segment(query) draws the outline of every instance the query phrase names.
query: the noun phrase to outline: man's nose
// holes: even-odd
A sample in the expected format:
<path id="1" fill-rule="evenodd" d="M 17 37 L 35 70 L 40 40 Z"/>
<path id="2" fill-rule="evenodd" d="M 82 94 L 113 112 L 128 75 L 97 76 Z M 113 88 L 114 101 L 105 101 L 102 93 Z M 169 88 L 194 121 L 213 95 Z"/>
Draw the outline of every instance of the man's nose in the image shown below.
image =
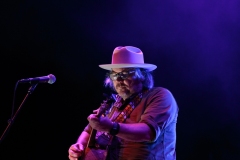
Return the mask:
<path id="1" fill-rule="evenodd" d="M 123 81 L 125 79 L 121 78 L 121 76 L 118 76 L 116 80 L 119 81 Z"/>

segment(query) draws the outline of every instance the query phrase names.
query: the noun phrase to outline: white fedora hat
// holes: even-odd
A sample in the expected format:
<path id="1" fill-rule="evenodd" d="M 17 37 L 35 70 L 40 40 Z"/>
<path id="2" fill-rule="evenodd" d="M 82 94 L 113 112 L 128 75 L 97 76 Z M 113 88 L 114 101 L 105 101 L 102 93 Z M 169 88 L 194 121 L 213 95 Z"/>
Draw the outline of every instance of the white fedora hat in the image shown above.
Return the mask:
<path id="1" fill-rule="evenodd" d="M 112 56 L 112 63 L 110 64 L 103 64 L 98 66 L 100 67 L 107 70 L 111 70 L 114 68 L 143 68 L 148 70 L 151 71 L 157 68 L 157 66 L 152 64 L 144 63 L 144 59 L 143 52 L 138 48 L 131 46 L 119 46 L 114 49 Z"/>

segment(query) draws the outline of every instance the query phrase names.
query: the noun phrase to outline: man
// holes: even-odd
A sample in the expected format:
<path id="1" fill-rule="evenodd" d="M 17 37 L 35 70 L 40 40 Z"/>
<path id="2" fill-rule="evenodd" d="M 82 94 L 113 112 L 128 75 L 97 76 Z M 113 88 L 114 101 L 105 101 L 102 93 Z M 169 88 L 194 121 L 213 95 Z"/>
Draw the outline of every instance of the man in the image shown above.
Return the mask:
<path id="1" fill-rule="evenodd" d="M 113 89 L 117 94 L 105 101 L 101 107 L 88 116 L 89 123 L 82 132 L 75 144 L 71 145 L 68 151 L 70 160 L 76 160 L 80 157 L 85 160 L 103 159 L 110 160 L 176 160 L 176 127 L 178 112 L 178 106 L 172 94 L 168 89 L 161 87 L 154 87 L 153 77 L 151 72 L 158 67 L 156 65 L 144 63 L 144 57 L 142 51 L 138 48 L 131 46 L 121 46 L 115 48 L 112 55 L 112 63 L 100 65 L 98 66 L 109 71 L 109 73 L 105 80 L 105 84 Z M 90 137 L 94 137 L 92 142 L 92 139 L 90 143 Z M 92 135 L 94 130 L 97 134 Z M 114 98 L 114 102 L 110 101 Z M 89 144 L 93 142 L 93 146 Z"/>

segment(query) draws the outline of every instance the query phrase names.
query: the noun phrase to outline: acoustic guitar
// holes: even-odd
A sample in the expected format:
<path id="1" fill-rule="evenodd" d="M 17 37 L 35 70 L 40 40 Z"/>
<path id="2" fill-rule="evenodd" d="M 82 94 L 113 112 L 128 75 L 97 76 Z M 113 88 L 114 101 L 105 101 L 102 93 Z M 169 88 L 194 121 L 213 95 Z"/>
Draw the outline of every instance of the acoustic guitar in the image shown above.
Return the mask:
<path id="1" fill-rule="evenodd" d="M 105 160 L 107 155 L 107 150 L 105 149 L 101 149 L 96 147 L 95 144 L 95 140 L 96 132 L 98 132 L 94 129 L 92 129 L 90 135 L 88 142 L 88 143 L 85 149 L 83 157 L 82 155 L 79 160 Z M 116 101 L 115 100 L 114 94 L 112 94 L 106 98 L 100 106 L 97 113 L 98 117 L 103 116 L 101 115 L 105 113 L 106 109 L 107 110 L 110 108 L 112 103 Z"/>

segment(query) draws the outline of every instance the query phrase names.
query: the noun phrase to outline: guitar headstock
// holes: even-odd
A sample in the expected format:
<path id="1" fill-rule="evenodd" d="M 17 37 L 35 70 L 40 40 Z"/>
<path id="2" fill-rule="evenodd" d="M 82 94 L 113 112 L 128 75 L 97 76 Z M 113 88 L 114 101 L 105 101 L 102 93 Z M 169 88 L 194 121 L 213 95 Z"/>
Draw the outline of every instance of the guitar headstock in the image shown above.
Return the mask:
<path id="1" fill-rule="evenodd" d="M 100 106 L 98 112 L 98 116 L 101 116 L 104 112 L 110 108 L 112 103 L 115 102 L 115 95 L 114 94 L 108 95 L 105 94 L 106 99 L 104 100 L 103 101 Z"/>

